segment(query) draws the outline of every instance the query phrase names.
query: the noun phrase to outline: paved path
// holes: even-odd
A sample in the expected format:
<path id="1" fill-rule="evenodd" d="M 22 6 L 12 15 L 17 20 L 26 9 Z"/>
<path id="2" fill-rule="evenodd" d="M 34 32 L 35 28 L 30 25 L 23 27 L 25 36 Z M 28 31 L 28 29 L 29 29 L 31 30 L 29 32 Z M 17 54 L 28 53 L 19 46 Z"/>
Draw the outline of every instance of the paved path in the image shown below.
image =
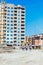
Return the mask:
<path id="1" fill-rule="evenodd" d="M 30 50 L 26 51 L 25 50 L 23 51 L 21 50 L 19 51 L 20 50 L 16 51 L 13 53 L 0 53 L 0 65 L 43 65 L 43 51 L 41 50 L 34 50 L 28 51 Z"/>

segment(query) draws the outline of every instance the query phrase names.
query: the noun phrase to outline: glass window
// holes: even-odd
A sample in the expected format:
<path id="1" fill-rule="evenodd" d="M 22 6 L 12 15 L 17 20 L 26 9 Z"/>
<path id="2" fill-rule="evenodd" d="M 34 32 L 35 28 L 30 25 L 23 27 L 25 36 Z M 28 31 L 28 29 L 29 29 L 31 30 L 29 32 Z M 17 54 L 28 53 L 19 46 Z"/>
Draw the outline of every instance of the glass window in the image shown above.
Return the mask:
<path id="1" fill-rule="evenodd" d="M 9 41 L 6 42 L 9 43 Z"/>
<path id="2" fill-rule="evenodd" d="M 14 34 L 15 37 L 17 34 Z"/>
<path id="3" fill-rule="evenodd" d="M 20 31 L 17 32 L 20 33 Z"/>
<path id="4" fill-rule="evenodd" d="M 20 28 L 17 29 L 20 30 Z"/>
<path id="5" fill-rule="evenodd" d="M 6 14 L 9 16 L 10 16 L 10 14 Z"/>
<path id="6" fill-rule="evenodd" d="M 10 9 L 10 7 L 7 8 Z"/>
<path id="7" fill-rule="evenodd" d="M 19 41 L 18 43 L 20 43 Z"/>
<path id="8" fill-rule="evenodd" d="M 12 27 L 11 29 L 13 29 Z"/>
<path id="9" fill-rule="evenodd" d="M 19 34 L 18 36 L 20 36 Z"/>
<path id="10" fill-rule="evenodd" d="M 10 18 L 13 19 L 13 17 Z"/>
<path id="11" fill-rule="evenodd" d="M 9 17 L 6 18 L 9 19 Z"/>
<path id="12" fill-rule="evenodd" d="M 13 24 L 10 25 L 13 26 Z"/>
<path id="13" fill-rule="evenodd" d="M 20 20 L 20 18 L 17 19 Z"/>
<path id="14" fill-rule="evenodd" d="M 10 32 L 13 33 L 13 31 Z"/>
<path id="15" fill-rule="evenodd" d="M 20 24 L 17 25 L 20 26 Z"/>
<path id="16" fill-rule="evenodd" d="M 13 16 L 13 14 L 10 15 Z"/>
<path id="17" fill-rule="evenodd" d="M 15 27 L 17 24 L 14 24 Z"/>
<path id="18" fill-rule="evenodd" d="M 17 22 L 20 23 L 20 21 Z"/>
<path id="19" fill-rule="evenodd" d="M 11 12 L 13 12 L 12 10 Z"/>
<path id="20" fill-rule="evenodd" d="M 6 39 L 9 40 L 9 38 Z"/>
<path id="21" fill-rule="evenodd" d="M 20 14 L 17 15 L 20 16 Z"/>
<path id="22" fill-rule="evenodd" d="M 13 39 L 12 37 L 11 40 Z"/>
<path id="23" fill-rule="evenodd" d="M 11 36 L 13 36 L 12 33 Z"/>
<path id="24" fill-rule="evenodd" d="M 2 30 L 5 32 L 6 32 L 6 30 Z"/>
<path id="25" fill-rule="evenodd" d="M 8 31 L 7 31 L 8 33 L 10 32 Z"/>
<path id="26" fill-rule="evenodd" d="M 6 28 L 9 29 L 9 27 Z"/>
<path id="27" fill-rule="evenodd" d="M 14 39 L 17 39 L 15 36 Z"/>
<path id="28" fill-rule="evenodd" d="M 10 22 L 8 19 L 7 22 Z"/>
<path id="29" fill-rule="evenodd" d="M 17 39 L 20 40 L 20 38 Z"/>
<path id="30" fill-rule="evenodd" d="M 10 12 L 10 10 L 7 11 Z"/>
<path id="31" fill-rule="evenodd" d="M 20 13 L 20 11 L 17 12 Z"/>
<path id="32" fill-rule="evenodd" d="M 7 24 L 8 26 L 10 25 L 8 24 Z"/>
<path id="33" fill-rule="evenodd" d="M 12 41 L 9 43 L 14 43 Z"/>
<path id="34" fill-rule="evenodd" d="M 11 22 L 13 22 L 12 20 Z"/>
<path id="35" fill-rule="evenodd" d="M 6 35 L 9 36 L 9 34 Z"/>
<path id="36" fill-rule="evenodd" d="M 10 8 L 13 9 L 13 7 Z"/>

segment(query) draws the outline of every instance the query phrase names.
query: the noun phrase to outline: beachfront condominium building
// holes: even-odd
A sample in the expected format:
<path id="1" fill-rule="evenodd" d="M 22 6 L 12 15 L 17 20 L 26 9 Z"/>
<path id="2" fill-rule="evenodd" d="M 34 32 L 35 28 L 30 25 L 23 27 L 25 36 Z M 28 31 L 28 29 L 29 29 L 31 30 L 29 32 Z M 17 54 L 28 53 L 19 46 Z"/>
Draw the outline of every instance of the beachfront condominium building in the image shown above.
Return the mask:
<path id="1" fill-rule="evenodd" d="M 3 0 L 0 4 L 0 43 L 13 44 L 17 44 L 18 45 L 22 44 L 25 40 L 25 7 L 21 6 L 20 5 L 16 6 L 13 4 L 8 4 L 4 2 L 6 1 Z"/>

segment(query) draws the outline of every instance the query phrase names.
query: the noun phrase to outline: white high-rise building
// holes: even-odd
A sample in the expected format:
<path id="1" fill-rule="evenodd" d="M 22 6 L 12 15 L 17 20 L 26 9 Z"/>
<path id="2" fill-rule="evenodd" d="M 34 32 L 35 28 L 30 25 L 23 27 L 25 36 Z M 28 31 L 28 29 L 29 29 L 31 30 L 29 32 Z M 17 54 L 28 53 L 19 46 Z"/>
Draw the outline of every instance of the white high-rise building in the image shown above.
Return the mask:
<path id="1" fill-rule="evenodd" d="M 21 45 L 21 42 L 22 44 L 25 40 L 25 8 L 24 7 L 19 5 L 17 6 L 16 6 L 13 4 L 8 4 L 4 2 L 5 3 L 1 2 L 3 3 L 0 3 L 0 43 L 14 44 Z"/>

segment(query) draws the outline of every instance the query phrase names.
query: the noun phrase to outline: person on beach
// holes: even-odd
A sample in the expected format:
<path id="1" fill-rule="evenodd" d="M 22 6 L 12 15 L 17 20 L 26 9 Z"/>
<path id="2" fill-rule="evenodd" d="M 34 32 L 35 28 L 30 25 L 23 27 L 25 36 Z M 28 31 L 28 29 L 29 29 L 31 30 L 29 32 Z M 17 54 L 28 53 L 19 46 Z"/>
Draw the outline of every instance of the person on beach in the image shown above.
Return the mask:
<path id="1" fill-rule="evenodd" d="M 29 45 L 29 49 L 31 50 L 32 49 L 32 45 L 30 43 Z"/>

